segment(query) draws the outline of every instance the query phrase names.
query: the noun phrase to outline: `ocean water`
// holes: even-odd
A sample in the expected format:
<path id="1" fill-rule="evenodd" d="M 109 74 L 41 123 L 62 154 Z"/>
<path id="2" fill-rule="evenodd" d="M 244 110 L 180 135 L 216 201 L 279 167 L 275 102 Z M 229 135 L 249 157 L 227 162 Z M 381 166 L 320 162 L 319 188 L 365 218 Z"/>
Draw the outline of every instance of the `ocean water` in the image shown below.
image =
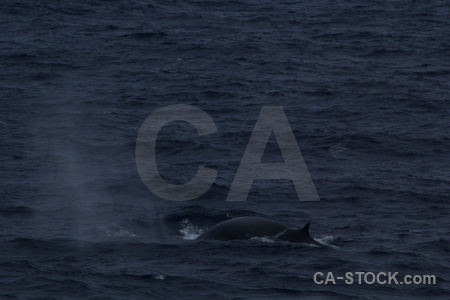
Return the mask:
<path id="1" fill-rule="evenodd" d="M 0 161 L 0 299 L 446 299 L 450 297 L 449 227 L 450 160 L 450 5 L 448 1 L 246 1 L 147 0 L 133 1 L 3 0 L 0 10 Z M 283 106 L 321 200 L 320 202 L 300 201 L 290 180 L 255 180 L 246 202 L 231 202 L 225 200 L 262 106 Z M 195 174 L 199 164 L 218 170 L 218 176 L 210 190 L 196 200 L 174 202 L 159 198 L 145 187 L 138 174 L 135 159 L 136 137 L 145 119 L 156 110 L 169 104 L 191 104 L 210 114 L 219 132 L 199 137 L 193 126 L 181 121 L 168 123 L 158 135 L 157 156 L 159 172 L 169 183 L 187 183 Z M 320 248 L 262 238 L 245 241 L 195 241 L 195 237 L 221 220 L 254 214 L 299 227 L 310 221 L 312 236 L 331 247 Z M 397 272 L 401 275 L 436 275 L 436 284 L 399 285 L 357 283 L 315 284 L 313 274 L 332 272 L 337 276 L 355 272 Z M 275 138 L 270 140 L 263 160 L 275 162 L 283 160 Z"/>

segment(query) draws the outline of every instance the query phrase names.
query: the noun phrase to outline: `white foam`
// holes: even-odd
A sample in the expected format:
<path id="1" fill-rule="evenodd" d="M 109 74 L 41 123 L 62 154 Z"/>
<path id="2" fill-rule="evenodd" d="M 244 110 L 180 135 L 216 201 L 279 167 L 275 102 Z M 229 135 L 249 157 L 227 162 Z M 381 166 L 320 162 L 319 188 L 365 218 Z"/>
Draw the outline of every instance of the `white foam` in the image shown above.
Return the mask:
<path id="1" fill-rule="evenodd" d="M 182 227 L 179 231 L 182 237 L 182 239 L 189 240 L 195 240 L 199 235 L 203 233 L 203 230 L 192 224 L 188 219 L 184 219 L 181 223 Z"/>
<path id="2" fill-rule="evenodd" d="M 317 241 L 325 245 L 329 246 L 333 248 L 339 248 L 338 246 L 331 244 L 338 239 L 336 238 L 338 237 L 330 236 L 327 236 L 323 237 L 315 239 Z"/>
<path id="3" fill-rule="evenodd" d="M 103 233 L 101 234 L 107 236 L 105 237 L 114 238 L 123 238 L 132 237 L 134 238 L 139 236 L 125 229 L 115 228 L 116 227 L 109 228 L 104 226 L 100 226 L 98 227 L 97 228 L 98 232 Z"/>
<path id="4" fill-rule="evenodd" d="M 157 274 L 152 277 L 155 279 L 160 280 L 164 280 L 166 276 L 167 275 L 161 274 Z"/>
<path id="5" fill-rule="evenodd" d="M 276 242 L 272 239 L 268 237 L 252 237 L 251 240 L 255 240 L 266 243 L 274 243 Z"/>

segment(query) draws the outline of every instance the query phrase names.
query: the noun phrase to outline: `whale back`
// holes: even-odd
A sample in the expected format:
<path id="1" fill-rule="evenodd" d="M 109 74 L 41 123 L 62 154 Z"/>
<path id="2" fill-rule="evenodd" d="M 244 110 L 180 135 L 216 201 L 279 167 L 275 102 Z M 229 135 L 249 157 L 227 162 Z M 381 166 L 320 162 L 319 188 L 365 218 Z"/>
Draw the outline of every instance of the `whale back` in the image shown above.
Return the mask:
<path id="1" fill-rule="evenodd" d="M 285 241 L 312 244 L 323 246 L 323 245 L 312 238 L 309 233 L 309 223 L 305 225 L 302 229 L 294 228 L 278 222 L 259 217 L 251 216 L 246 217 L 240 217 L 228 220 L 217 224 L 199 236 L 197 240 L 207 239 L 224 240 L 243 240 L 255 237 L 272 237 Z"/>
<path id="2" fill-rule="evenodd" d="M 258 217 L 239 217 L 237 218 L 231 219 L 220 223 L 214 226 L 207 231 L 200 235 L 197 239 L 235 240 L 239 240 L 248 239 L 254 237 L 274 236 L 286 229 L 288 227 L 283 224 L 270 220 Z"/>

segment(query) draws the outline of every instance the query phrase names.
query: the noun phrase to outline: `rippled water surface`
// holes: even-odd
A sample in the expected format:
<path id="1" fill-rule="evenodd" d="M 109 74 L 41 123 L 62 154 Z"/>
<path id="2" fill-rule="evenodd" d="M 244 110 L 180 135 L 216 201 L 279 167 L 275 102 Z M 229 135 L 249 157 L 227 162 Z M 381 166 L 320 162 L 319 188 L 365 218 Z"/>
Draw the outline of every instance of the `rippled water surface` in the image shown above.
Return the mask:
<path id="1" fill-rule="evenodd" d="M 134 1 L 3 0 L 0 12 L 0 117 L 0 299 L 404 299 L 447 299 L 450 293 L 449 235 L 450 151 L 450 4 L 446 1 Z M 321 202 L 301 202 L 289 180 L 256 180 L 245 203 L 225 201 L 262 106 L 283 106 L 319 195 Z M 157 109 L 172 104 L 188 104 L 201 108 L 213 118 L 219 132 L 199 137 L 193 126 L 181 121 L 168 123 L 159 133 L 156 152 L 160 175 L 171 183 L 184 183 L 193 178 L 200 164 L 219 171 L 215 182 L 207 193 L 191 201 L 175 202 L 159 198 L 144 186 L 137 172 L 135 160 L 136 135 L 145 119 Z M 333 247 L 319 248 L 262 238 L 245 241 L 193 241 L 202 232 L 222 220 L 254 214 L 299 227 L 310 221 L 312 236 Z M 327 284 L 314 285 L 313 274 L 332 272 L 337 276 L 356 271 L 436 275 L 436 285 Z M 275 138 L 271 137 L 263 159 L 269 162 L 283 161 Z"/>

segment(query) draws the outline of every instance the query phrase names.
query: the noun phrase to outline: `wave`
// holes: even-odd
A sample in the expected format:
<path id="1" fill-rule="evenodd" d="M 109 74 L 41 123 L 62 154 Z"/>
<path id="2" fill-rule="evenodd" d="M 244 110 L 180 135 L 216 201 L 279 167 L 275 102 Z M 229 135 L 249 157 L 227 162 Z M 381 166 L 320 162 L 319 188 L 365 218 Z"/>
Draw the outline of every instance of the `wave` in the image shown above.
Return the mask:
<path id="1" fill-rule="evenodd" d="M 30 215 L 35 213 L 35 210 L 31 208 L 26 206 L 16 205 L 7 205 L 5 206 L 0 206 L 0 214 L 4 216 L 19 215 Z"/>

